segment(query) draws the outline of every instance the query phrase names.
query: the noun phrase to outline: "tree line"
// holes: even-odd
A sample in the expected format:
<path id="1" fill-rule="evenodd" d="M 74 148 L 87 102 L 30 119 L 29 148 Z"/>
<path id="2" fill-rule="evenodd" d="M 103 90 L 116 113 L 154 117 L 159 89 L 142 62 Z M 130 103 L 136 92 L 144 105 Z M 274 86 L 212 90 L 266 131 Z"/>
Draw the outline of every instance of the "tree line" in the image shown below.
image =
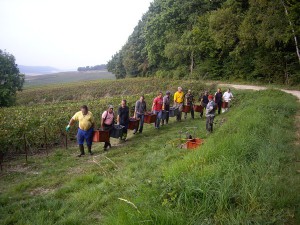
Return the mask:
<path id="1" fill-rule="evenodd" d="M 90 66 L 82 67 L 78 67 L 77 71 L 86 71 L 101 70 L 105 70 L 107 69 L 106 64 L 102 64 L 100 65 Z"/>
<path id="2" fill-rule="evenodd" d="M 153 76 L 173 78 L 218 79 L 257 81 L 286 84 L 300 84 L 300 56 L 298 43 L 300 31 L 300 2 L 296 0 L 190 0 L 183 1 L 175 0 L 154 0 L 147 11 L 139 22 L 123 47 L 113 56 L 107 65 L 108 71 L 115 74 L 117 78 L 147 76 Z"/>

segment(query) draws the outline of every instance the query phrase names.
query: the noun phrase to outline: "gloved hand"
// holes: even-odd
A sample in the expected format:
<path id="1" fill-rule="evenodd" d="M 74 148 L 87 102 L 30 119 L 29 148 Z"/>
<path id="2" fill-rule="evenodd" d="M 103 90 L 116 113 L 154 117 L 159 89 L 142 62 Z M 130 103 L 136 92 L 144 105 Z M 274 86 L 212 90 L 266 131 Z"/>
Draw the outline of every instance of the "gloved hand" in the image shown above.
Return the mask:
<path id="1" fill-rule="evenodd" d="M 70 130 L 70 125 L 67 125 L 65 129 L 66 129 L 66 132 L 69 132 Z"/>

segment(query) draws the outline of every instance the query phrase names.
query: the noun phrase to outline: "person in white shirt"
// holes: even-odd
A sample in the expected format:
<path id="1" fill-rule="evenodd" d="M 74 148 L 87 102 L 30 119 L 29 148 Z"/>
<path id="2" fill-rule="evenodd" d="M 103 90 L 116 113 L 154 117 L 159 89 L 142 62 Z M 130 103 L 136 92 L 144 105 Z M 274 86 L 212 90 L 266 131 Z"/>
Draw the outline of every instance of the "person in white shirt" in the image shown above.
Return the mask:
<path id="1" fill-rule="evenodd" d="M 229 107 L 230 107 L 230 103 L 233 97 L 233 95 L 229 87 L 227 90 L 223 95 L 223 99 L 226 104 L 227 102 L 227 107 L 225 107 L 224 111 L 228 111 Z"/>

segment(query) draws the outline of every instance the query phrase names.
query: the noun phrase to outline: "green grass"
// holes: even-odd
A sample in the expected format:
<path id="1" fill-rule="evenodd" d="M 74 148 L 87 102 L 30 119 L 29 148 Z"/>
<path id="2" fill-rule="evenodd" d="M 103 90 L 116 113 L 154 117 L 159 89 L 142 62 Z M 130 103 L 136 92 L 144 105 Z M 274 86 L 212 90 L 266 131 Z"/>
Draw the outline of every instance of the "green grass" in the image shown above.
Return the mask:
<path id="1" fill-rule="evenodd" d="M 105 71 L 91 71 L 81 72 L 74 71 L 70 72 L 62 72 L 58 73 L 41 75 L 33 76 L 26 76 L 25 81 L 24 87 L 25 89 L 32 88 L 39 86 L 45 86 L 54 84 L 58 84 L 74 82 L 83 81 L 95 80 L 104 79 L 115 79 L 115 77 L 112 73 Z"/>
<path id="2" fill-rule="evenodd" d="M 299 224 L 299 177 L 295 171 L 294 156 L 295 148 L 293 144 L 295 140 L 294 115 L 299 108 L 294 97 L 279 91 L 268 90 L 259 92 L 243 91 L 235 92 L 237 100 L 230 111 L 216 118 L 215 132 L 209 136 L 205 133 L 205 119 L 188 120 L 179 124 L 172 119 L 171 123 L 158 131 L 148 124 L 143 134 L 129 137 L 129 141 L 112 149 L 106 155 L 101 151 L 102 144 L 95 144 L 93 148 L 95 153 L 95 157 L 76 158 L 77 148 L 67 150 L 57 149 L 50 154 L 48 158 L 41 156 L 30 157 L 28 165 L 21 164 L 25 159 L 21 159 L 7 163 L 0 182 L 0 224 L 157 224 Z M 179 137 L 179 131 L 192 126 L 197 126 L 197 136 L 205 139 L 205 144 L 195 151 L 189 151 L 178 148 L 168 141 Z"/>

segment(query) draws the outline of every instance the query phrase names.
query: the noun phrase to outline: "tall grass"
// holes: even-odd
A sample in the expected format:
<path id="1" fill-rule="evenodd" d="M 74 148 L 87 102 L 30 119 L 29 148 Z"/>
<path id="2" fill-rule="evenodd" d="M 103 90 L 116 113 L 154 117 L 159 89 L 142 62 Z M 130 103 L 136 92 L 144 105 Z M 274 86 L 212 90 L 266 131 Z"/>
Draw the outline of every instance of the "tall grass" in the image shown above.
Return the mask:
<path id="1" fill-rule="evenodd" d="M 118 204 L 117 210 L 113 212 L 108 220 L 107 224 L 140 224 L 142 220 L 144 224 L 288 224 L 299 224 L 299 214 L 295 221 L 296 208 L 299 208 L 299 178 L 293 169 L 293 153 L 294 149 L 293 142 L 295 138 L 293 120 L 297 107 L 293 98 L 279 91 L 270 90 L 261 92 L 247 92 L 244 99 L 237 108 L 228 113 L 228 121 L 213 134 L 198 151 L 193 152 L 166 167 L 163 172 L 163 177 L 159 183 L 150 188 L 141 190 L 139 198 L 133 197 L 133 201 L 139 202 L 141 213 L 137 213 L 125 206 Z"/>

